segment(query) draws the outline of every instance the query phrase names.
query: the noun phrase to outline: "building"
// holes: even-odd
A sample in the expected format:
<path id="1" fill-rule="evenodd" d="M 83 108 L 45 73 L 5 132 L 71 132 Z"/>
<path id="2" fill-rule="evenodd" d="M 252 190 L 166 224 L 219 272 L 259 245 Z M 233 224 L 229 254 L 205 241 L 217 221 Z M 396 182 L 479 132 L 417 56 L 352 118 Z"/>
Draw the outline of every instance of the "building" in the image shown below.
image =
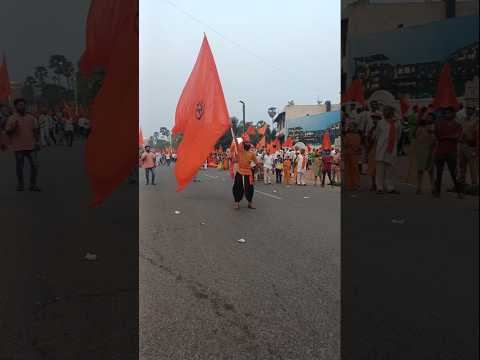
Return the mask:
<path id="1" fill-rule="evenodd" d="M 361 0 L 353 1 L 343 1 L 341 25 L 342 36 L 341 41 L 342 72 L 341 83 L 341 92 L 345 91 L 353 76 L 349 62 L 352 57 L 350 44 L 355 43 L 374 34 L 389 32 L 393 32 L 407 28 L 424 25 L 452 18 L 473 15 L 478 16 L 479 5 L 478 1 L 466 0 L 438 0 L 386 2 L 381 0 Z M 381 69 L 382 61 L 380 53 L 380 57 L 367 59 L 356 59 L 360 61 L 367 61 L 373 65 L 377 64 L 377 68 L 371 71 L 392 71 L 392 69 Z M 435 72 L 437 68 L 436 64 L 431 64 Z M 385 83 L 378 86 L 385 87 Z M 372 52 L 371 56 L 378 55 Z"/>
<path id="2" fill-rule="evenodd" d="M 284 108 L 282 112 L 279 113 L 273 121 L 274 124 L 276 124 L 276 129 L 278 134 L 283 134 L 287 135 L 287 129 L 292 128 L 289 124 L 290 120 L 294 119 L 305 118 L 327 112 L 339 110 L 339 105 L 335 104 L 331 104 L 328 100 L 324 103 L 320 103 L 312 105 L 296 105 L 292 103 L 287 104 Z"/>
<path id="3" fill-rule="evenodd" d="M 328 130 L 332 143 L 340 134 L 340 130 L 339 126 L 340 122 L 340 111 L 335 111 L 325 112 L 312 115 L 304 116 L 291 119 L 288 123 L 288 135 L 296 142 L 300 141 L 308 144 L 312 144 L 316 145 L 321 144 L 324 132 Z"/>

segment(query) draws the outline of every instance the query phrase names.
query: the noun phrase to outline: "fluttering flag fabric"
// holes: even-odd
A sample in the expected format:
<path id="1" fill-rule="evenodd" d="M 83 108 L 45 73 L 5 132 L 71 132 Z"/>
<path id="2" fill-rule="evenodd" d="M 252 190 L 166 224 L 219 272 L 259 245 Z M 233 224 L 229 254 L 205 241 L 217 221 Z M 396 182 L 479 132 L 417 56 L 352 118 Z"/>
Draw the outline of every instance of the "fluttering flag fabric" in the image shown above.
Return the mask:
<path id="1" fill-rule="evenodd" d="M 408 111 L 410 107 L 410 105 L 406 98 L 402 97 L 399 99 L 400 107 L 400 111 L 402 116 L 405 116 Z"/>
<path id="2" fill-rule="evenodd" d="M 292 137 L 288 137 L 286 141 L 284 143 L 284 147 L 285 147 L 289 148 L 293 146 L 293 142 L 291 138 Z"/>
<path id="3" fill-rule="evenodd" d="M 2 63 L 0 66 L 0 102 L 7 102 L 9 98 L 11 95 L 11 91 L 10 82 L 7 65 L 6 58 L 5 54 L 4 53 Z"/>
<path id="4" fill-rule="evenodd" d="M 331 149 L 331 145 L 329 133 L 328 131 L 325 131 L 323 135 L 322 144 L 322 149 L 326 150 L 330 150 Z"/>
<path id="5" fill-rule="evenodd" d="M 140 127 L 139 129 L 139 144 L 140 146 L 144 146 L 144 140 L 143 133 Z"/>
<path id="6" fill-rule="evenodd" d="M 112 58 L 114 52 L 114 48 L 119 35 L 121 34 L 121 27 L 125 25 L 125 20 L 133 15 L 138 16 L 138 6 L 137 1 L 131 0 L 92 0 L 87 19 L 86 47 L 80 60 L 80 70 L 83 75 L 88 75 L 98 69 L 103 69 L 107 68 Z"/>
<path id="7" fill-rule="evenodd" d="M 351 84 L 342 97 L 341 101 L 342 103 L 353 102 L 357 102 L 363 105 L 365 102 L 362 81 L 359 79 L 354 79 Z"/>
<path id="8" fill-rule="evenodd" d="M 447 62 L 443 67 L 440 74 L 435 97 L 431 107 L 435 110 L 441 108 L 452 107 L 458 111 L 459 105 L 460 105 L 456 96 L 454 86 L 450 74 L 450 66 Z"/>
<path id="9" fill-rule="evenodd" d="M 267 127 L 267 125 L 265 125 L 257 130 L 259 131 L 257 132 L 261 135 L 264 135 L 266 131 Z"/>
<path id="10" fill-rule="evenodd" d="M 183 137 L 177 152 L 177 160 L 175 168 L 175 174 L 177 181 L 177 192 L 182 191 L 191 181 L 213 148 L 220 137 L 224 135 L 231 125 L 222 87 L 213 56 L 206 35 L 204 36 L 198 58 L 183 90 L 176 108 L 175 125 L 173 133 L 182 133 Z"/>
<path id="11" fill-rule="evenodd" d="M 110 32 L 111 28 L 94 29 L 94 39 L 90 38 L 90 43 L 99 44 L 107 38 L 112 40 L 108 47 L 109 53 L 96 54 L 96 44 L 89 57 L 89 66 L 95 67 L 100 66 L 105 68 L 106 74 L 102 85 L 93 102 L 91 109 L 91 117 L 92 131 L 87 140 L 85 156 L 86 169 L 93 193 L 90 206 L 96 206 L 106 199 L 130 174 L 138 163 L 138 148 L 137 139 L 134 135 L 138 130 L 138 119 L 139 95 L 138 84 L 139 80 L 138 71 L 138 10 L 136 1 L 122 0 L 103 2 L 113 4 L 117 12 L 113 17 L 120 16 L 122 20 L 116 28 L 116 33 Z M 95 6 L 100 6 L 102 1 L 92 1 L 89 18 L 93 16 L 100 21 L 102 16 L 106 16 L 103 20 L 108 23 L 112 19 L 103 12 L 95 14 Z M 111 152 L 105 149 L 117 148 L 116 155 L 112 156 Z M 87 54 L 89 44 L 87 40 Z M 110 59 L 105 62 L 106 56 Z"/>

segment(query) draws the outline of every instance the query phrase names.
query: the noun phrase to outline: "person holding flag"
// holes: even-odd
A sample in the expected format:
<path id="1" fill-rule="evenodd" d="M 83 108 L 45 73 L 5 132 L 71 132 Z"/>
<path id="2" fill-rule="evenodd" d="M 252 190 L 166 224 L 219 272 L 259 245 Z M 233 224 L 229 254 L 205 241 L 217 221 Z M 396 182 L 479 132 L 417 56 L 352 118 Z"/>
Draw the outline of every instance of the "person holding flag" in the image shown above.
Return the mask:
<path id="1" fill-rule="evenodd" d="M 244 196 L 248 200 L 248 209 L 255 209 L 252 203 L 254 194 L 254 180 L 252 166 L 256 166 L 256 155 L 251 150 L 251 144 L 243 141 L 243 138 L 235 141 L 237 154 L 236 158 L 237 164 L 235 171 L 232 191 L 234 199 L 234 209 L 240 209 L 240 203 Z"/>

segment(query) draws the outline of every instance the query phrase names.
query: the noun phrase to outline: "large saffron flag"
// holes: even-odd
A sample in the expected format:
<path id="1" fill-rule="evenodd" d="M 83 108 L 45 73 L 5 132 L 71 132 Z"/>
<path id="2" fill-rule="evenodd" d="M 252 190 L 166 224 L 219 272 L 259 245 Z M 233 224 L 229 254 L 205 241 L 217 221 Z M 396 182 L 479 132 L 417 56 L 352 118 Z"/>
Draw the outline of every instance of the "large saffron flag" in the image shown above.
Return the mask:
<path id="1" fill-rule="evenodd" d="M 95 206 L 105 200 L 129 175 L 138 163 L 138 148 L 137 139 L 134 135 L 138 130 L 138 109 L 139 105 L 138 76 L 138 42 L 137 1 L 117 0 L 117 10 L 124 15 L 115 35 L 111 37 L 113 42 L 109 48 L 110 50 L 108 64 L 104 63 L 101 57 L 96 60 L 96 54 L 92 52 L 90 66 L 100 65 L 105 67 L 106 73 L 103 83 L 93 102 L 91 109 L 92 132 L 87 140 L 85 158 L 87 174 L 89 178 L 93 194 L 90 205 Z M 112 156 L 106 149 L 116 148 L 116 155 Z M 99 40 L 103 38 L 105 34 L 98 33 Z M 99 2 L 93 1 L 92 6 Z M 109 21 L 108 16 L 105 21 Z"/>
<path id="2" fill-rule="evenodd" d="M 182 191 L 193 178 L 213 148 L 220 137 L 224 135 L 231 125 L 222 87 L 213 56 L 206 36 L 204 36 L 202 44 L 197 60 L 184 88 L 176 108 L 174 134 L 183 133 L 183 137 L 177 152 L 177 160 L 175 168 L 175 174 L 177 181 L 177 191 Z"/>
<path id="3" fill-rule="evenodd" d="M 406 98 L 402 97 L 401 96 L 399 100 L 400 106 L 400 111 L 402 116 L 405 116 L 410 107 L 410 105 Z"/>
<path id="4" fill-rule="evenodd" d="M 138 13 L 138 6 L 137 1 L 129 0 L 91 0 L 91 3 L 87 19 L 86 46 L 80 61 L 80 69 L 83 74 L 87 75 L 98 69 L 103 69 L 107 68 L 112 58 L 115 44 L 127 18 Z"/>
<path id="5" fill-rule="evenodd" d="M 7 102 L 10 96 L 11 96 L 11 92 L 10 81 L 7 66 L 5 54 L 4 53 L 2 63 L 0 66 L 0 102 Z"/>
<path id="6" fill-rule="evenodd" d="M 450 66 L 447 62 L 442 68 L 437 86 L 436 94 L 434 100 L 432 104 L 433 109 L 452 107 L 457 110 L 458 110 L 460 104 L 459 103 L 455 94 L 454 86 L 450 74 Z"/>
<path id="7" fill-rule="evenodd" d="M 259 142 L 257 143 L 256 148 L 259 150 L 265 147 L 266 145 L 265 137 L 263 136 Z"/>

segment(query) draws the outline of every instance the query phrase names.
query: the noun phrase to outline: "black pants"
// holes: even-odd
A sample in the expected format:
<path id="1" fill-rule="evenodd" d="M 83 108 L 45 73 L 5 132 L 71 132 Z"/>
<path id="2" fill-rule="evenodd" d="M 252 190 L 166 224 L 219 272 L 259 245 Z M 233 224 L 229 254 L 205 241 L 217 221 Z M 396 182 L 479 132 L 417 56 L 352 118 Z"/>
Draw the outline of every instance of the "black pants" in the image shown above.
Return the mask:
<path id="1" fill-rule="evenodd" d="M 53 143 L 56 145 L 56 140 L 55 135 L 53 130 L 50 130 L 49 132 L 49 136 Z"/>
<path id="2" fill-rule="evenodd" d="M 322 186 L 326 185 L 325 184 L 325 180 L 327 175 L 328 177 L 331 186 L 332 185 L 334 184 L 334 181 L 332 181 L 331 170 L 323 170 L 322 173 Z"/>
<path id="3" fill-rule="evenodd" d="M 275 169 L 276 181 L 276 183 L 282 183 L 282 170 L 278 169 Z"/>
<path id="4" fill-rule="evenodd" d="M 250 182 L 249 176 L 245 175 L 242 175 L 237 172 L 235 176 L 232 192 L 234 197 L 235 202 L 237 203 L 241 201 L 244 195 L 248 202 L 252 202 L 253 197 L 254 193 L 254 186 Z"/>
<path id="5" fill-rule="evenodd" d="M 67 145 L 71 147 L 73 143 L 73 135 L 74 137 L 73 131 L 66 131 L 65 134 L 65 139 L 67 143 Z"/>
<path id="6" fill-rule="evenodd" d="M 146 168 L 145 170 L 146 182 L 147 186 L 149 183 L 150 176 L 150 172 L 152 176 L 152 184 L 155 184 L 155 175 L 154 168 Z"/>
<path id="7" fill-rule="evenodd" d="M 27 158 L 29 162 L 30 168 L 30 185 L 35 186 L 36 184 L 38 169 L 35 157 L 33 150 L 24 150 L 20 151 L 16 151 L 14 152 L 16 164 L 16 173 L 17 177 L 18 185 L 24 187 L 24 178 L 23 173 L 25 158 Z"/>
<path id="8" fill-rule="evenodd" d="M 442 186 L 442 178 L 444 170 L 445 163 L 446 163 L 455 186 L 456 192 L 459 193 L 462 191 L 461 184 L 458 183 L 457 178 L 456 169 L 457 171 L 457 153 L 453 153 L 445 155 L 436 156 L 435 163 L 437 171 L 437 174 L 435 182 L 435 191 L 440 194 Z"/>

